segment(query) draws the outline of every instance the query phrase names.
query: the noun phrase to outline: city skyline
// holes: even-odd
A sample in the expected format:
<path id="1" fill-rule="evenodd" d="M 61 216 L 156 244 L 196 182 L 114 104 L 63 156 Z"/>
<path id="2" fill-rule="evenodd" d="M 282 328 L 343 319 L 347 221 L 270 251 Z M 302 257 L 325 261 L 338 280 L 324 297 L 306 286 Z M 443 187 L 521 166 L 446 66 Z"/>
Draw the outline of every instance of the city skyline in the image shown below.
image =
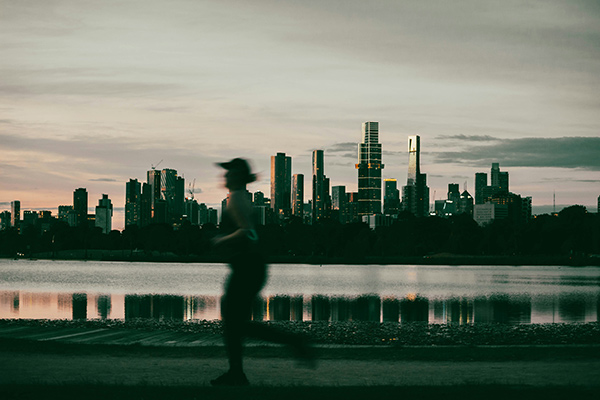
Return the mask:
<path id="1" fill-rule="evenodd" d="M 160 163 L 198 181 L 196 199 L 217 208 L 226 194 L 220 170 L 213 163 L 241 156 L 251 159 L 260 178 L 249 190 L 269 193 L 269 157 L 282 150 L 294 159 L 293 172 L 311 176 L 311 151 L 323 148 L 328 177 L 333 185 L 344 185 L 349 193 L 357 191 L 356 150 L 363 121 L 379 121 L 384 152 L 382 178 L 406 182 L 408 157 L 405 150 L 407 136 L 419 135 L 422 143 L 421 166 L 427 177 L 433 201 L 444 197 L 448 183 L 457 183 L 474 195 L 474 174 L 497 162 L 511 174 L 511 191 L 533 197 L 533 213 L 551 212 L 555 192 L 557 207 L 579 203 L 594 211 L 600 189 L 600 118 L 598 111 L 600 12 L 595 2 L 548 1 L 527 3 L 463 2 L 424 4 L 404 2 L 382 2 L 375 5 L 358 2 L 231 2 L 146 2 L 141 14 L 137 3 L 12 2 L 0 0 L 0 46 L 4 56 L 0 62 L 4 82 L 0 87 L 0 209 L 9 210 L 12 200 L 21 200 L 20 210 L 55 210 L 60 204 L 71 204 L 73 189 L 85 187 L 94 202 L 106 193 L 115 205 L 113 227 L 123 229 L 126 182 L 132 177 L 142 181 L 147 170 Z"/>
<path id="2" fill-rule="evenodd" d="M 380 187 L 380 210 L 373 213 L 392 215 L 404 210 L 421 217 L 457 215 L 466 212 L 480 225 L 488 223 L 495 218 L 484 215 L 477 218 L 477 212 L 473 213 L 473 205 L 486 203 L 488 207 L 494 203 L 506 206 L 509 197 L 516 199 L 526 207 L 525 215 L 547 214 L 557 212 L 564 208 L 575 205 L 552 205 L 552 209 L 537 213 L 533 211 L 532 197 L 509 192 L 509 171 L 500 171 L 500 163 L 492 162 L 489 184 L 486 172 L 474 172 L 474 196 L 464 188 L 462 195 L 458 183 L 448 182 L 448 193 L 439 200 L 429 195 L 429 188 L 425 185 L 426 174 L 420 173 L 420 136 L 408 136 L 408 152 L 409 156 L 407 186 L 402 188 L 402 199 L 395 179 L 384 179 L 385 187 Z M 160 170 L 154 167 L 146 173 L 148 182 L 140 182 L 133 178 L 125 183 L 126 197 L 122 217 L 127 221 L 131 220 L 133 225 L 145 226 L 149 224 L 165 222 L 176 225 L 180 222 L 180 216 L 194 224 L 198 224 L 200 215 L 199 205 L 215 215 L 204 215 L 203 220 L 218 224 L 218 212 L 225 207 L 229 194 L 221 202 L 218 210 L 196 199 L 194 189 L 196 180 L 189 184 L 176 170 L 168 168 Z M 360 198 L 359 192 L 346 192 L 345 185 L 337 185 L 324 175 L 324 150 L 313 150 L 313 190 L 312 198 L 306 198 L 306 202 L 300 203 L 304 195 L 303 174 L 292 174 L 292 158 L 281 152 L 271 158 L 271 195 L 276 197 L 265 198 L 263 191 L 247 191 L 250 201 L 260 208 L 267 199 L 275 217 L 271 222 L 280 223 L 292 216 L 300 216 L 300 210 L 312 204 L 312 224 L 329 215 L 334 210 L 340 211 L 341 202 L 356 201 Z M 88 223 L 89 218 L 106 233 L 111 230 L 114 208 L 108 194 L 102 194 L 98 206 L 89 205 L 87 188 L 76 188 L 73 193 L 73 204 L 62 204 L 50 209 L 21 209 L 21 200 L 10 201 L 10 211 L 0 208 L 0 212 L 10 214 L 11 225 L 15 226 L 27 219 L 27 214 L 40 212 L 39 217 L 49 218 L 48 212 L 59 211 L 52 217 L 65 218 L 73 227 Z M 410 189 L 421 179 L 428 202 L 418 202 Z M 448 200 L 458 208 L 449 211 L 440 209 Z M 349 222 L 350 215 L 337 214 L 333 219 Z M 600 212 L 600 196 L 597 196 L 597 209 L 590 207 L 589 212 Z M 117 217 L 117 222 L 125 225 L 114 229 L 122 231 L 128 224 Z M 358 143 L 359 160 L 364 150 L 364 143 Z M 259 219 L 263 225 L 267 218 L 263 215 Z M 470 198 L 470 207 L 462 201 Z M 363 132 L 366 124 L 379 124 L 376 122 L 363 123 Z M 321 206 L 313 207 L 320 202 L 314 198 L 321 198 Z M 361 217 L 359 209 L 356 209 L 356 217 Z M 506 218 L 506 209 L 499 218 Z M 358 196 L 351 201 L 345 197 Z M 315 187 L 314 181 L 323 181 Z M 18 214 L 23 217 L 14 221 Z M 98 216 L 99 208 L 101 213 L 99 222 Z M 188 184 L 187 194 L 184 188 Z M 397 205 L 388 202 L 394 202 L 394 197 Z"/>

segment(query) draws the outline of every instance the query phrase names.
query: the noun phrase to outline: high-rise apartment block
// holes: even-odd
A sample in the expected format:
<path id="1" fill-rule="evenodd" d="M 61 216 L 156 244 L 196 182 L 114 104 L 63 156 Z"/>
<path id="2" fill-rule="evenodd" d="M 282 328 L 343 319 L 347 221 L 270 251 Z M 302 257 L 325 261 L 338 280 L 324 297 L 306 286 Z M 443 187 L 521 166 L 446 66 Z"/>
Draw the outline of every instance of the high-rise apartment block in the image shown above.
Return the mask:
<path id="1" fill-rule="evenodd" d="M 181 177 L 177 175 L 177 171 L 173 169 L 169 169 L 157 170 L 153 168 L 147 172 L 147 183 L 142 186 L 142 191 L 140 209 L 140 225 L 145 226 L 150 223 L 163 223 L 176 224 L 180 223 L 185 211 L 185 180 Z M 150 213 L 148 216 L 148 209 Z"/>
<path id="2" fill-rule="evenodd" d="M 9 211 L 4 211 L 0 212 L 0 230 L 5 230 L 10 228 L 11 226 L 11 212 Z"/>
<path id="3" fill-rule="evenodd" d="M 290 156 L 286 156 L 285 153 L 277 153 L 277 155 L 271 157 L 271 207 L 277 218 L 282 219 L 288 216 L 291 212 L 291 196 L 292 160 Z"/>
<path id="4" fill-rule="evenodd" d="M 347 195 L 347 222 L 352 223 L 360 222 L 361 218 L 359 216 L 359 196 L 358 192 L 348 192 Z"/>
<path id="5" fill-rule="evenodd" d="M 304 196 L 304 174 L 294 174 L 292 182 L 292 193 L 293 197 L 292 210 L 292 214 L 297 217 L 303 218 Z"/>
<path id="6" fill-rule="evenodd" d="M 384 214 L 389 215 L 397 215 L 400 210 L 400 192 L 399 192 L 396 179 L 384 179 Z"/>
<path id="7" fill-rule="evenodd" d="M 107 194 L 103 194 L 100 200 L 98 205 L 95 209 L 95 226 L 101 228 L 103 233 L 106 234 L 110 232 L 112 228 L 113 205 Z"/>
<path id="8" fill-rule="evenodd" d="M 37 222 L 38 218 L 38 214 L 37 211 L 29 210 L 24 210 L 23 213 L 23 217 L 22 224 L 24 227 L 28 227 L 35 226 Z"/>
<path id="9" fill-rule="evenodd" d="M 88 194 L 86 188 L 79 188 L 74 191 L 73 198 L 73 209 L 76 216 L 77 226 L 87 226 L 88 222 Z"/>
<path id="10" fill-rule="evenodd" d="M 420 137 L 416 135 L 408 137 L 409 166 L 408 168 L 407 185 L 403 187 L 402 206 L 403 210 L 408 211 L 418 217 L 426 217 L 429 213 L 429 189 L 426 183 L 426 174 L 420 173 Z"/>
<path id="11" fill-rule="evenodd" d="M 186 198 L 185 203 L 185 211 L 184 213 L 186 217 L 190 224 L 195 226 L 199 225 L 200 217 L 199 205 L 197 201 L 193 198 Z"/>
<path id="12" fill-rule="evenodd" d="M 59 205 L 58 208 L 58 219 L 65 222 L 71 227 L 77 226 L 77 218 L 76 214 L 72 205 Z"/>
<path id="13" fill-rule="evenodd" d="M 484 190 L 487 185 L 487 173 L 481 173 L 481 172 L 475 174 L 475 204 L 484 204 Z"/>
<path id="14" fill-rule="evenodd" d="M 509 192 L 509 183 L 508 172 L 500 171 L 499 163 L 493 163 L 491 170 L 491 186 L 497 188 L 497 193 L 505 194 Z"/>
<path id="15" fill-rule="evenodd" d="M 468 214 L 469 216 L 473 216 L 474 200 L 470 193 L 465 189 L 461 194 L 460 196 L 458 209 L 458 213 L 461 214 Z"/>
<path id="16" fill-rule="evenodd" d="M 147 183 L 150 187 L 150 191 L 149 195 L 151 204 L 150 204 L 152 212 L 152 218 L 154 213 L 153 211 L 155 207 L 155 203 L 161 201 L 161 170 L 152 169 L 147 172 Z"/>
<path id="17" fill-rule="evenodd" d="M 332 214 L 332 218 L 337 220 L 342 223 L 348 223 L 347 212 L 347 207 L 348 199 L 346 191 L 346 186 L 339 186 L 333 186 L 331 195 L 332 201 L 332 205 L 331 210 Z"/>
<path id="18" fill-rule="evenodd" d="M 145 181 L 142 185 L 141 201 L 140 208 L 140 225 L 143 227 L 150 225 L 152 221 L 152 216 L 153 214 L 152 210 L 153 194 L 153 190 L 152 185 Z"/>
<path id="19" fill-rule="evenodd" d="M 321 220 L 329 215 L 331 204 L 329 193 L 329 181 L 324 172 L 324 150 L 314 150 L 312 158 L 312 169 L 313 173 L 312 182 L 312 219 L 313 223 Z"/>
<path id="20" fill-rule="evenodd" d="M 266 202 L 265 201 L 264 193 L 260 191 L 258 191 L 254 193 L 253 198 L 253 205 L 256 206 L 264 206 Z"/>
<path id="21" fill-rule="evenodd" d="M 142 194 L 142 187 L 140 182 L 136 179 L 130 179 L 126 184 L 126 192 L 125 199 L 126 197 L 125 212 L 125 226 L 133 226 L 131 225 L 141 226 Z"/>
<path id="22" fill-rule="evenodd" d="M 11 216 L 12 220 L 11 223 L 12 227 L 17 228 L 17 230 L 20 226 L 20 214 L 21 216 L 20 207 L 20 202 L 19 200 L 15 200 L 11 202 Z"/>
<path id="23" fill-rule="evenodd" d="M 160 177 L 161 181 L 160 192 L 161 200 L 166 203 L 166 223 L 179 223 L 183 214 L 185 198 L 185 182 L 183 178 L 178 175 L 176 170 L 172 169 L 162 169 Z"/>
<path id="24" fill-rule="evenodd" d="M 358 162 L 355 166 L 358 171 L 359 214 L 364 215 L 380 214 L 382 209 L 381 194 L 382 170 L 385 166 L 382 162 L 382 147 L 379 141 L 379 122 L 366 122 L 362 124 L 362 143 L 359 144 L 358 151 Z"/>
<path id="25" fill-rule="evenodd" d="M 487 178 L 487 174 L 483 173 L 476 173 L 475 178 L 475 204 L 483 204 L 490 201 L 494 197 L 498 195 L 507 195 L 509 192 L 509 177 L 508 172 L 500 171 L 499 163 L 493 163 L 491 170 L 491 184 L 488 186 Z"/>
<path id="26" fill-rule="evenodd" d="M 508 172 L 500 171 L 499 163 L 492 163 L 491 172 L 491 184 L 487 185 L 487 175 L 484 173 L 476 173 L 475 177 L 476 181 L 476 200 L 474 210 L 474 217 L 479 224 L 486 220 L 482 215 L 489 215 L 490 206 L 484 207 L 482 206 L 491 203 L 501 207 L 496 207 L 492 219 L 507 218 L 516 223 L 520 223 L 527 222 L 531 217 L 531 205 L 532 201 L 531 197 L 523 197 L 509 191 L 509 176 Z M 499 214 L 497 210 L 501 210 Z"/>

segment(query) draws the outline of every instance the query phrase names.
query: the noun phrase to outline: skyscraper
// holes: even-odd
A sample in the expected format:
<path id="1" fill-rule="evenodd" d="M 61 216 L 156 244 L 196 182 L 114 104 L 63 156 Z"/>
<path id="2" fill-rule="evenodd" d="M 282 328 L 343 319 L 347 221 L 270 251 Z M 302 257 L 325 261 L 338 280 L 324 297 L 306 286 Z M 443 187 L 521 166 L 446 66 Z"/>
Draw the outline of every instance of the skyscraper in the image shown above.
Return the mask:
<path id="1" fill-rule="evenodd" d="M 358 162 L 355 166 L 358 171 L 359 214 L 362 215 L 380 214 L 382 206 L 381 201 L 381 170 L 385 167 L 382 163 L 382 147 L 378 140 L 379 136 L 379 126 L 378 122 L 366 122 L 362 124 L 363 141 L 359 144 L 358 151 Z"/>
<path id="2" fill-rule="evenodd" d="M 292 211 L 293 215 L 298 217 L 303 218 L 304 193 L 304 174 L 293 174 L 292 190 L 293 198 Z"/>
<path id="3" fill-rule="evenodd" d="M 312 221 L 316 222 L 328 216 L 329 216 L 330 201 L 329 196 L 329 180 L 324 173 L 324 150 L 314 150 L 312 160 L 313 173 L 312 182 Z"/>
<path id="4" fill-rule="evenodd" d="M 73 200 L 73 207 L 76 217 L 77 222 L 77 226 L 87 226 L 88 214 L 88 194 L 85 188 L 79 188 L 74 191 Z"/>
<path id="5" fill-rule="evenodd" d="M 153 196 L 152 198 L 153 192 L 152 185 L 146 182 L 142 183 L 142 189 L 140 211 L 140 225 L 143 227 L 147 226 L 151 223 L 153 214 L 152 204 Z"/>
<path id="6" fill-rule="evenodd" d="M 141 226 L 141 203 L 142 201 L 141 184 L 137 179 L 130 179 L 126 184 L 126 193 L 125 216 L 125 227 L 133 225 Z"/>
<path id="7" fill-rule="evenodd" d="M 483 204 L 489 202 L 494 197 L 498 195 L 509 195 L 509 177 L 508 172 L 500 171 L 499 163 L 492 163 L 491 172 L 491 182 L 489 186 L 487 184 L 487 173 L 476 173 L 475 178 L 475 204 Z"/>
<path id="8" fill-rule="evenodd" d="M 258 191 L 254 193 L 253 200 L 253 205 L 256 206 L 264 206 L 265 204 L 265 200 L 264 193 L 260 191 Z"/>
<path id="9" fill-rule="evenodd" d="M 166 202 L 166 212 L 167 222 L 175 223 L 179 221 L 183 213 L 185 196 L 185 182 L 183 178 L 178 175 L 176 170 L 172 169 L 163 169 L 160 174 L 160 195 L 162 201 Z"/>
<path id="10" fill-rule="evenodd" d="M 103 233 L 106 234 L 110 232 L 112 228 L 112 224 L 113 206 L 107 194 L 103 194 L 96 209 L 95 218 L 95 226 L 101 228 Z"/>
<path id="11" fill-rule="evenodd" d="M 481 173 L 481 172 L 475 174 L 475 204 L 484 204 L 484 189 L 487 185 L 487 173 Z"/>
<path id="12" fill-rule="evenodd" d="M 278 153 L 274 156 L 271 156 L 271 207 L 275 215 L 281 217 L 288 215 L 291 211 L 291 181 L 292 161 L 290 156 L 286 156 L 285 153 Z"/>
<path id="13" fill-rule="evenodd" d="M 499 186 L 499 182 L 500 180 L 499 176 L 500 174 L 499 163 L 492 163 L 491 172 L 491 186 Z"/>
<path id="14" fill-rule="evenodd" d="M 11 212 L 9 211 L 4 211 L 0 212 L 0 230 L 10 229 L 11 225 Z"/>
<path id="15" fill-rule="evenodd" d="M 448 190 L 445 211 L 450 214 L 453 215 L 458 213 L 460 208 L 460 201 L 461 195 L 459 189 L 459 184 L 454 183 L 450 183 L 448 186 Z"/>
<path id="16" fill-rule="evenodd" d="M 400 198 L 399 191 L 397 187 L 397 179 L 384 179 L 384 214 L 389 215 L 394 215 L 398 214 L 400 205 Z"/>
<path id="17" fill-rule="evenodd" d="M 19 200 L 15 200 L 11 202 L 11 226 L 18 229 L 20 226 L 20 202 Z"/>
<path id="18" fill-rule="evenodd" d="M 473 215 L 473 199 L 469 192 L 465 189 L 461 195 L 460 196 L 458 211 L 459 214 L 467 214 L 471 216 Z"/>
<path id="19" fill-rule="evenodd" d="M 347 204 L 348 200 L 345 186 L 341 185 L 332 187 L 332 195 L 331 193 L 332 201 L 332 218 L 337 218 L 338 221 L 342 223 L 347 223 Z"/>
<path id="20" fill-rule="evenodd" d="M 403 187 L 403 193 L 402 206 L 403 210 L 410 212 L 416 216 L 423 217 L 429 215 L 429 189 L 426 183 L 426 174 L 420 173 L 420 137 L 416 135 L 408 137 L 409 166 L 407 180 L 407 185 Z"/>
<path id="21" fill-rule="evenodd" d="M 164 223 L 166 222 L 164 210 L 165 209 L 164 202 L 161 198 L 161 171 L 153 168 L 147 172 L 147 182 L 148 186 L 143 187 L 143 198 L 145 201 L 149 200 L 150 204 L 150 219 L 147 223 Z M 144 223 L 142 223 L 143 227 Z"/>

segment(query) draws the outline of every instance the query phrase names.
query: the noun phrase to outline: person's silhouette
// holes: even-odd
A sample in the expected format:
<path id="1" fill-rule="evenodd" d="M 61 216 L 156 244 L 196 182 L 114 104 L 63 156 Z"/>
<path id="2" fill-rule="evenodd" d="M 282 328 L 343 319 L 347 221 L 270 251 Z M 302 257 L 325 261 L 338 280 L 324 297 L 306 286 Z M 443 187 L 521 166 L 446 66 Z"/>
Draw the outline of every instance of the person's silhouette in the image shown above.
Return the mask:
<path id="1" fill-rule="evenodd" d="M 250 384 L 243 370 L 243 341 L 245 337 L 252 337 L 292 346 L 296 356 L 307 361 L 309 365 L 314 364 L 314 357 L 305 337 L 282 331 L 271 326 L 251 321 L 252 303 L 266 282 L 267 276 L 267 266 L 258 246 L 258 236 L 254 228 L 252 216 L 252 206 L 247 196 L 246 184 L 256 181 L 256 175 L 251 172 L 248 162 L 240 158 L 236 158 L 228 162 L 217 164 L 227 171 L 225 175 L 225 185 L 229 190 L 227 205 L 222 214 L 221 229 L 223 233 L 212 240 L 215 246 L 226 246 L 231 257 L 230 262 L 231 272 L 225 286 L 225 294 L 223 299 L 222 316 L 224 331 L 224 337 L 229 363 L 229 371 L 210 382 L 215 386 L 241 386 Z"/>

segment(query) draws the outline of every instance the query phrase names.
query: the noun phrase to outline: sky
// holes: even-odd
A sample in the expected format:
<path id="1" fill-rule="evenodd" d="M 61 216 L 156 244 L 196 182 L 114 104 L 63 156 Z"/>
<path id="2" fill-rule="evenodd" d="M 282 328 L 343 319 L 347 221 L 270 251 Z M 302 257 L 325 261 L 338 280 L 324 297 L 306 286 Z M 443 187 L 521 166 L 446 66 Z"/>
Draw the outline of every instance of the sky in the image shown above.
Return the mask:
<path id="1" fill-rule="evenodd" d="M 198 201 L 217 208 L 226 195 L 221 172 L 214 163 L 237 157 L 248 158 L 261 179 L 248 188 L 270 195 L 270 157 L 281 151 L 292 157 L 292 172 L 306 175 L 305 202 L 310 192 L 311 154 L 316 148 L 325 150 L 325 172 L 333 185 L 345 185 L 347 191 L 357 191 L 357 150 L 363 121 L 379 121 L 385 177 L 405 185 L 408 166 L 407 139 L 412 134 L 421 136 L 421 172 L 426 173 L 432 200 L 446 198 L 448 183 L 458 183 L 474 195 L 474 173 L 489 172 L 493 161 L 510 174 L 510 191 L 533 198 L 534 214 L 552 211 L 554 198 L 558 208 L 579 203 L 595 213 L 600 187 L 600 4 L 597 0 L 490 1 L 486 0 L 378 1 L 197 0 L 137 1 L 0 0 L 0 210 L 10 210 L 10 201 L 21 200 L 21 210 L 56 210 L 58 205 L 73 204 L 73 191 L 81 186 L 88 190 L 90 213 L 105 192 L 116 207 L 112 228 L 122 229 L 126 182 L 132 178 L 144 181 L 151 167 L 177 169 Z"/>

